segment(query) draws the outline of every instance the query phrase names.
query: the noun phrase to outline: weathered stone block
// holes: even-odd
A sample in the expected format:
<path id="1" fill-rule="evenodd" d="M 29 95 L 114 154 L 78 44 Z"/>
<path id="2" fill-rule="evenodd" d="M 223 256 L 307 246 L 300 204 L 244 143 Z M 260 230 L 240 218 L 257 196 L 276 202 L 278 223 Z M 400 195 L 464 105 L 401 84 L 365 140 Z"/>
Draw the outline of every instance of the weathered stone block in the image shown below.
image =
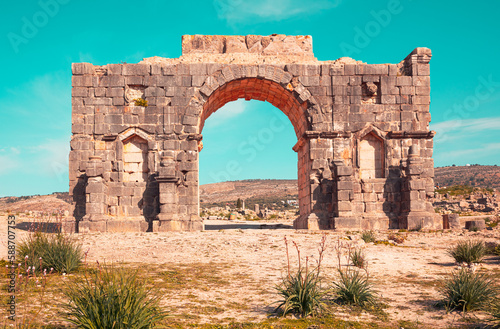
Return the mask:
<path id="1" fill-rule="evenodd" d="M 87 63 L 73 63 L 72 66 L 72 71 L 73 75 L 92 75 L 95 73 L 93 64 Z"/>
<path id="2" fill-rule="evenodd" d="M 149 75 L 150 71 L 151 70 L 149 65 L 143 64 L 124 64 L 122 67 L 122 74 L 125 76 L 140 76 Z"/>
<path id="3" fill-rule="evenodd" d="M 465 224 L 465 229 L 469 230 L 473 230 L 477 229 L 478 230 L 484 230 L 486 227 L 485 220 L 483 219 L 479 220 L 474 220 L 466 221 Z"/>
<path id="4" fill-rule="evenodd" d="M 91 233 L 106 232 L 107 230 L 106 226 L 106 221 L 79 221 L 78 224 L 78 232 L 81 233 Z"/>
<path id="5" fill-rule="evenodd" d="M 109 220 L 107 223 L 107 232 L 141 232 L 141 221 L 133 221 Z"/>
<path id="6" fill-rule="evenodd" d="M 93 85 L 93 77 L 91 76 L 73 76 L 72 79 L 72 86 L 75 87 L 92 87 Z"/>

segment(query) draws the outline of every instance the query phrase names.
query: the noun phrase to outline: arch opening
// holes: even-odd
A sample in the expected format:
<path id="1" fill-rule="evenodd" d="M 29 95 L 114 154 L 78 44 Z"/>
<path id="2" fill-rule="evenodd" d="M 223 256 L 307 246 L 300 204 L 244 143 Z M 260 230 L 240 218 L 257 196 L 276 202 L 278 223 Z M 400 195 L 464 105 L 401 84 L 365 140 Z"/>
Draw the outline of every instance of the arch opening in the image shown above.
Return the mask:
<path id="1" fill-rule="evenodd" d="M 221 86 L 214 91 L 203 105 L 202 111 L 200 115 L 199 127 L 198 131 L 202 133 L 206 120 L 214 113 L 228 103 L 240 99 L 265 101 L 271 104 L 285 114 L 293 127 L 297 140 L 301 139 L 308 128 L 307 112 L 308 106 L 307 101 L 301 103 L 294 94 L 291 84 L 286 88 L 275 82 L 268 80 L 257 78 L 244 78 L 231 81 Z M 310 212 L 310 193 L 307 182 L 307 176 L 309 161 L 309 146 L 306 144 L 294 149 L 297 153 L 297 170 L 298 190 L 299 208 L 301 216 Z"/>
<path id="2" fill-rule="evenodd" d="M 307 102 L 300 103 L 293 95 L 291 91 L 284 88 L 279 84 L 274 81 L 256 78 L 245 78 L 228 82 L 213 92 L 203 106 L 199 129 L 201 134 L 206 119 L 227 103 L 238 99 L 267 101 L 283 112 L 289 119 L 293 126 L 298 140 L 304 134 L 307 129 L 307 122 L 306 118 Z"/>

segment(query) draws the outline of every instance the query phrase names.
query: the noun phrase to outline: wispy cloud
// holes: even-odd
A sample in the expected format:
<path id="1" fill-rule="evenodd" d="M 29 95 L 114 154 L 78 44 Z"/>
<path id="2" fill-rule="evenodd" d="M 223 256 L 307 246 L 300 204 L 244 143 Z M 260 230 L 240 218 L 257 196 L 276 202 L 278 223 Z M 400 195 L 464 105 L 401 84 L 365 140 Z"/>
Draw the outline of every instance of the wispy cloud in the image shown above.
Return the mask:
<path id="1" fill-rule="evenodd" d="M 11 124 L 22 125 L 26 130 L 30 129 L 30 134 L 37 131 L 64 130 L 68 130 L 68 123 L 71 117 L 71 72 L 65 72 L 59 71 L 36 77 L 30 81 L 22 85 L 7 89 L 7 97 L 0 99 L 4 107 L 9 109 L 8 116 L 6 113 L 6 119 L 12 121 Z"/>
<path id="2" fill-rule="evenodd" d="M 470 135 L 493 130 L 500 131 L 500 117 L 492 117 L 490 118 L 485 118 L 457 120 L 451 120 L 429 125 L 431 129 L 437 132 L 436 138 L 435 139 L 437 143 L 448 142 L 464 136 L 465 135 Z"/>
<path id="3" fill-rule="evenodd" d="M 0 175 L 6 175 L 33 174 L 52 179 L 57 179 L 63 181 L 67 179 L 68 171 L 68 160 L 70 148 L 69 145 L 69 138 L 63 138 L 61 139 L 49 139 L 38 145 L 24 147 L 20 146 L 3 149 L 0 155 Z"/>
<path id="4" fill-rule="evenodd" d="M 69 69 L 65 71 L 58 71 L 35 77 L 20 85 L 10 87 L 0 99 L 2 106 L 0 110 L 2 129 L 0 129 L 0 138 L 3 142 L 0 151 L 0 195 L 27 194 L 42 191 L 49 193 L 55 190 L 67 190 L 69 141 L 71 132 L 71 73 Z"/>
<path id="5" fill-rule="evenodd" d="M 17 159 L 14 158 L 8 154 L 4 154 L 7 152 L 3 152 L 0 156 L 0 175 L 4 175 L 7 174 L 17 167 L 19 166 Z"/>
<path id="6" fill-rule="evenodd" d="M 212 128 L 224 125 L 228 120 L 233 118 L 243 113 L 248 107 L 248 103 L 241 99 L 228 103 L 214 113 L 206 120 L 204 128 L 205 130 L 207 127 Z"/>
<path id="7" fill-rule="evenodd" d="M 253 1 L 233 0 L 214 0 L 214 6 L 220 19 L 226 20 L 229 25 L 234 25 L 237 23 L 246 23 L 258 21 L 263 22 L 279 21 L 306 14 L 312 14 L 339 6 L 341 0 L 323 0 L 311 2 L 295 0 L 257 0 Z"/>
<path id="8" fill-rule="evenodd" d="M 31 148 L 33 155 L 38 159 L 37 164 L 38 170 L 40 173 L 49 177 L 55 178 L 61 181 L 66 181 L 68 174 L 68 167 L 70 146 L 69 145 L 69 139 L 64 138 L 59 140 L 48 140 L 44 143 Z"/>
<path id="9" fill-rule="evenodd" d="M 471 159 L 468 161 L 472 163 L 472 162 L 484 164 L 483 162 L 489 163 L 488 158 L 493 154 L 497 154 L 500 150 L 500 143 L 489 143 L 482 145 L 478 145 L 477 147 L 470 149 L 466 149 L 456 150 L 444 152 L 439 153 L 438 157 L 446 160 L 450 163 L 457 161 L 462 163 L 464 159 Z"/>
<path id="10" fill-rule="evenodd" d="M 469 163 L 492 164 L 499 163 L 500 143 L 498 142 L 500 133 L 500 117 L 490 117 L 465 120 L 451 120 L 430 125 L 432 129 L 438 133 L 434 139 L 435 144 L 434 155 L 436 165 L 464 164 Z"/>

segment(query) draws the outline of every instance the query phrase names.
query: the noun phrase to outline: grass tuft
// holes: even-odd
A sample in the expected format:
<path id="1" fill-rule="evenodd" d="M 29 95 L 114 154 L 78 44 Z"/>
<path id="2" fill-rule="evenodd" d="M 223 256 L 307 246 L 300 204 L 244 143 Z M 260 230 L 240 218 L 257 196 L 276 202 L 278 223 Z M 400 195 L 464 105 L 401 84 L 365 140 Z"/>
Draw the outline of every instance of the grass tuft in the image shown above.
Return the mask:
<path id="1" fill-rule="evenodd" d="M 47 269 L 53 268 L 54 271 L 62 273 L 64 272 L 69 273 L 75 271 L 80 265 L 83 257 L 83 253 L 80 245 L 70 236 L 59 233 L 50 233 L 36 232 L 31 234 L 24 240 L 20 242 L 17 248 L 17 262 L 35 268 L 37 273 Z"/>
<path id="2" fill-rule="evenodd" d="M 281 309 L 284 316 L 290 313 L 298 314 L 303 317 L 318 314 L 323 307 L 322 299 L 324 292 L 321 287 L 320 277 L 321 263 L 325 251 L 326 237 L 324 234 L 320 243 L 319 256 L 316 268 L 310 269 L 308 265 L 309 257 L 306 257 L 306 262 L 305 267 L 301 264 L 300 249 L 296 243 L 292 241 L 297 251 L 298 259 L 298 267 L 295 273 L 290 270 L 290 259 L 288 249 L 288 242 L 285 236 L 284 241 L 286 246 L 287 264 L 287 276 L 283 278 L 282 282 L 275 287 L 277 294 L 282 298 L 276 302 L 280 304 L 275 308 L 275 312 Z"/>
<path id="3" fill-rule="evenodd" d="M 64 305 L 66 319 L 80 328 L 88 329 L 107 328 L 113 329 L 132 328 L 144 329 L 153 327 L 155 323 L 167 316 L 159 309 L 159 297 L 154 290 L 147 288 L 143 281 L 138 278 L 137 272 L 122 268 L 104 267 L 86 274 L 83 277 L 70 282 L 63 292 L 70 301 Z"/>
<path id="4" fill-rule="evenodd" d="M 487 249 L 483 241 L 479 240 L 464 240 L 459 242 L 448 250 L 448 254 L 454 258 L 457 263 L 466 263 L 469 265 L 473 263 L 480 263 L 484 257 L 487 251 Z"/>
<path id="5" fill-rule="evenodd" d="M 353 265 L 359 268 L 364 268 L 366 265 L 366 258 L 364 252 L 361 248 L 357 248 L 359 249 L 355 249 L 350 252 L 349 257 Z"/>
<path id="6" fill-rule="evenodd" d="M 315 272 L 306 272 L 302 270 L 298 270 L 295 274 L 290 275 L 283 279 L 282 283 L 276 287 L 278 293 L 282 298 L 276 310 L 282 308 L 283 315 L 290 313 L 295 313 L 300 315 L 303 317 L 316 314 L 318 310 L 320 310 L 322 306 L 321 300 L 323 293 L 320 288 L 320 282 Z"/>
<path id="7" fill-rule="evenodd" d="M 374 232 L 370 230 L 371 231 L 366 231 L 362 232 L 361 237 L 362 240 L 366 243 L 374 242 L 376 241 L 376 237 Z"/>
<path id="8" fill-rule="evenodd" d="M 373 290 L 372 284 L 369 280 L 368 275 L 364 275 L 360 270 L 344 269 L 345 270 L 339 269 L 339 280 L 333 283 L 334 287 L 333 289 L 337 300 L 342 303 L 364 307 L 375 304 L 377 300 L 376 294 Z"/>
<path id="9" fill-rule="evenodd" d="M 486 274 L 482 273 L 474 272 L 467 268 L 463 268 L 453 273 L 449 279 L 445 281 L 441 293 L 443 296 L 443 302 L 447 309 L 451 310 L 458 309 L 464 312 L 478 310 L 488 306 L 498 294 L 494 286 L 494 282 L 492 278 Z"/>

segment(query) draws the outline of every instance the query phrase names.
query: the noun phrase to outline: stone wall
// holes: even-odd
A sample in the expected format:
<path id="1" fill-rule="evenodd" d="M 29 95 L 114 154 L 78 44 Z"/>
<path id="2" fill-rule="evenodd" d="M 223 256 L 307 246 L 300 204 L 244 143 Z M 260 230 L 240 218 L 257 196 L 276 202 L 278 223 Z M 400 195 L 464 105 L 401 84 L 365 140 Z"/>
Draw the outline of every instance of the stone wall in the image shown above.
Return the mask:
<path id="1" fill-rule="evenodd" d="M 131 231 L 200 230 L 204 226 L 198 215 L 198 154 L 202 148 L 202 132 L 205 120 L 226 103 L 240 98 L 268 101 L 287 115 L 297 135 L 298 175 L 300 216 L 295 222 L 295 228 L 326 229 L 410 228 L 418 226 L 438 228 L 443 224 L 435 215 L 428 199 L 434 192 L 432 149 L 433 132 L 429 131 L 430 78 L 429 73 L 430 49 L 418 47 L 400 63 L 371 65 L 344 58 L 333 61 L 317 61 L 312 52 L 311 37 L 273 35 L 269 36 L 183 36 L 183 55 L 177 59 L 149 58 L 138 64 L 111 64 L 100 66 L 84 63 L 73 64 L 72 95 L 73 112 L 70 163 L 70 189 L 74 202 L 74 226 L 66 225 L 81 232 L 104 231 Z"/>

